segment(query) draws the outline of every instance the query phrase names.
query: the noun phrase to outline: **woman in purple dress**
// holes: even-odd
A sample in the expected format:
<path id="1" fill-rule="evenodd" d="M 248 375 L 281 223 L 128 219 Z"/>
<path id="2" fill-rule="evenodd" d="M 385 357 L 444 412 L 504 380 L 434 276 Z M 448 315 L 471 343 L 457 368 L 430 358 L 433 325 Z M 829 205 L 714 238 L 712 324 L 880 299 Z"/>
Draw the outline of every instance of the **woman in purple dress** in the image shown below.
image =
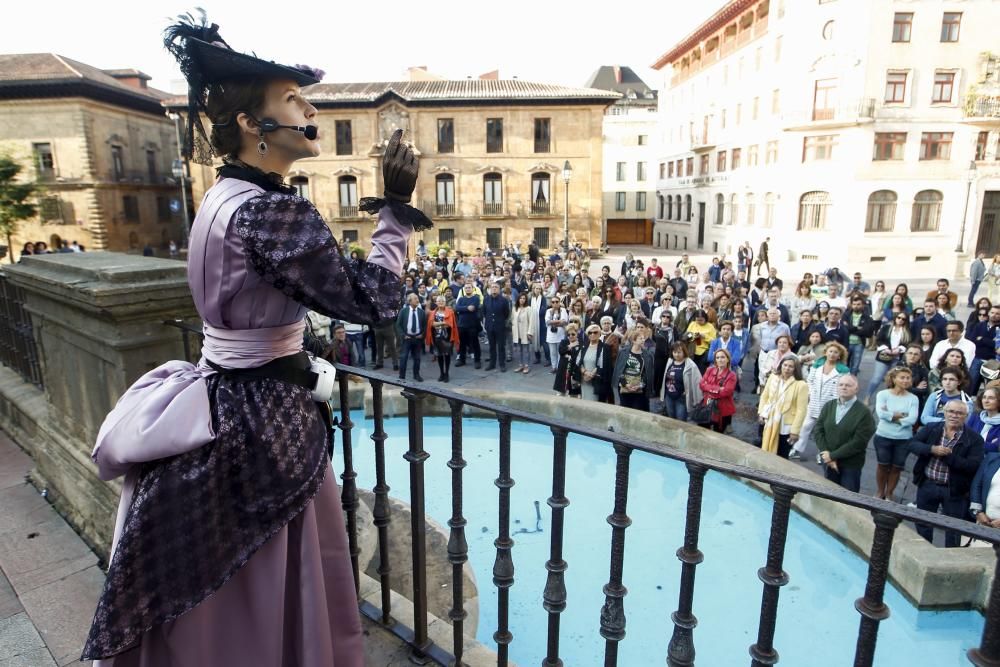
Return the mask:
<path id="1" fill-rule="evenodd" d="M 394 318 L 401 302 L 400 273 L 411 229 L 425 229 L 431 222 L 408 204 L 417 176 L 417 160 L 394 133 L 383 158 L 385 198 L 363 201 L 363 208 L 380 216 L 367 262 L 346 259 L 315 207 L 282 181 L 295 161 L 321 153 L 315 111 L 299 87 L 317 83 L 322 73 L 302 67 L 285 67 L 230 50 L 213 26 L 187 19 L 166 30 L 166 46 L 178 59 L 190 86 L 186 154 L 194 159 L 223 158 L 218 180 L 205 194 L 191 231 L 188 273 L 194 302 L 204 322 L 205 341 L 201 363 L 170 362 L 141 378 L 122 398 L 103 424 L 93 456 L 103 480 L 126 475 L 108 574 L 83 656 L 106 666 L 240 666 L 361 667 L 364 662 L 361 628 L 338 489 L 327 455 L 332 430 L 325 404 L 314 401 L 310 359 L 302 350 L 304 316 L 309 308 L 337 319 L 372 325 Z M 210 138 L 202 129 L 199 113 L 212 122 Z"/>

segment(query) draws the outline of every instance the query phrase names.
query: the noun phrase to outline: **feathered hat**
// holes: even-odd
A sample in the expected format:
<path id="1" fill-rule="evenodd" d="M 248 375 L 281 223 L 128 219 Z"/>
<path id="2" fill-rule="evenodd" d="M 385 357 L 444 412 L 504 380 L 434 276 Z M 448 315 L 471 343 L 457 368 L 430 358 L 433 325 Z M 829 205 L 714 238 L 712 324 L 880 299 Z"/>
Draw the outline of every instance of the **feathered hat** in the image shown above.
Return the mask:
<path id="1" fill-rule="evenodd" d="M 190 13 L 178 16 L 177 21 L 164 30 L 164 46 L 176 58 L 189 86 L 187 120 L 182 149 L 183 156 L 208 165 L 213 157 L 211 146 L 201 121 L 200 114 L 206 112 L 209 87 L 213 84 L 226 81 L 250 81 L 262 79 L 290 79 L 303 86 L 319 83 L 325 72 L 303 65 L 287 66 L 233 50 L 220 36 L 218 24 L 209 24 L 205 10 L 196 8 L 197 18 Z"/>

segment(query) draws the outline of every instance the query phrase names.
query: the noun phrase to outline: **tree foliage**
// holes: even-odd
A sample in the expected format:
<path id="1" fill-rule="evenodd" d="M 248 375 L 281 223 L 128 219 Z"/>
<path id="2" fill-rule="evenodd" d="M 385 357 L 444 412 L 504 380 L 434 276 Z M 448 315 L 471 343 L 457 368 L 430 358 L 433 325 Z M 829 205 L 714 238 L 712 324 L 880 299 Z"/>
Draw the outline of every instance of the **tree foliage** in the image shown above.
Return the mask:
<path id="1" fill-rule="evenodd" d="M 14 262 L 12 243 L 12 238 L 16 231 L 19 222 L 34 217 L 37 213 L 37 207 L 35 203 L 37 188 L 33 182 L 18 181 L 18 177 L 23 169 L 22 165 L 9 156 L 0 154 L 0 233 L 6 239 L 11 262 Z"/>

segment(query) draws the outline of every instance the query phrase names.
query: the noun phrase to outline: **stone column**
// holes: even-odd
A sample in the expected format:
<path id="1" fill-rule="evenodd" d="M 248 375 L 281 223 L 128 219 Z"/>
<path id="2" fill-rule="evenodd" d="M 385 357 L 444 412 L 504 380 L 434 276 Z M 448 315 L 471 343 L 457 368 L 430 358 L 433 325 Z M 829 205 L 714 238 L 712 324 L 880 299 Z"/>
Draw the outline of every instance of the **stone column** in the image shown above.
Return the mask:
<path id="1" fill-rule="evenodd" d="M 168 360 L 184 358 L 181 331 L 163 324 L 165 320 L 196 317 L 183 262 L 107 252 L 89 252 L 31 256 L 18 265 L 4 267 L 10 281 L 23 289 L 41 361 L 46 400 L 44 413 L 36 413 L 39 421 L 28 439 L 11 433 L 36 459 L 38 484 L 47 487 L 56 506 L 97 549 L 106 553 L 111 541 L 119 487 L 98 481 L 90 456 L 101 423 L 122 394 L 138 377 Z"/>

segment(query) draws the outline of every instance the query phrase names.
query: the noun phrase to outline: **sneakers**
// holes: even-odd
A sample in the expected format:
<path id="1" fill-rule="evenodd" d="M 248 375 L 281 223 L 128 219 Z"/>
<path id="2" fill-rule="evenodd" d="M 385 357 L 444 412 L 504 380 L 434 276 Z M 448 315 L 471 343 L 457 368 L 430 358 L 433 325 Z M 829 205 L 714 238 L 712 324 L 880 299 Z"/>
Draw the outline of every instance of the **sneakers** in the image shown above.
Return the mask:
<path id="1" fill-rule="evenodd" d="M 798 451 L 792 450 L 789 454 L 788 458 L 790 459 L 788 460 L 798 461 L 802 460 L 802 456 L 801 455 Z"/>

